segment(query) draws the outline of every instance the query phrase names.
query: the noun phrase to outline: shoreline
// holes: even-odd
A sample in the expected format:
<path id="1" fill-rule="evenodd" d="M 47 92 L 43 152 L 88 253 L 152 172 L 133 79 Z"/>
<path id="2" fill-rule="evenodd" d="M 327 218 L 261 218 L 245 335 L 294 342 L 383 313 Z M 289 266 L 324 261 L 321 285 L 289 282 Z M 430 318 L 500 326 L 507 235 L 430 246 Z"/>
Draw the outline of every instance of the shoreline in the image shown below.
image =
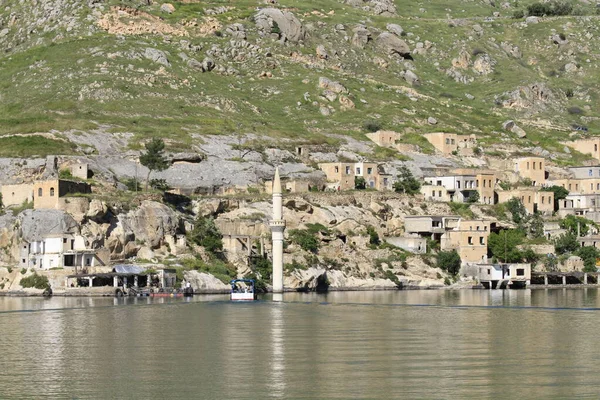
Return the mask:
<path id="1" fill-rule="evenodd" d="M 480 285 L 474 284 L 473 285 L 456 287 L 448 286 L 409 286 L 401 288 L 389 287 L 337 287 L 321 292 L 310 290 L 285 289 L 283 293 L 318 293 L 322 294 L 330 292 L 381 292 L 402 291 L 425 290 L 481 290 L 490 291 Z M 80 297 L 84 298 L 89 297 L 115 297 L 113 287 L 102 287 L 101 290 L 57 290 L 53 292 L 51 296 L 45 296 L 42 290 L 28 290 L 0 291 L 0 297 Z M 524 290 L 528 289 L 533 290 L 562 289 L 600 289 L 600 284 L 570 284 L 564 285 L 560 284 L 548 285 L 533 284 L 526 288 L 512 289 L 493 289 L 496 290 Z M 211 295 L 227 295 L 231 291 L 223 289 L 203 289 L 194 292 L 194 296 Z M 273 293 L 270 289 L 267 293 Z"/>

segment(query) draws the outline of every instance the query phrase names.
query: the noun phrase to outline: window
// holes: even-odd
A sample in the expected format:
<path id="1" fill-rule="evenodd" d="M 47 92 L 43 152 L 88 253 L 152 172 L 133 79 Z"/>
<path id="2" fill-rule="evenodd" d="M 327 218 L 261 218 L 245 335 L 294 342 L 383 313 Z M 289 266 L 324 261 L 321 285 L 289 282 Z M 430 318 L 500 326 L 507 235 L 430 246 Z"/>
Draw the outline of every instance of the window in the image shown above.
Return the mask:
<path id="1" fill-rule="evenodd" d="M 346 174 L 350 174 L 351 172 L 351 170 L 349 166 L 346 166 Z"/>
<path id="2" fill-rule="evenodd" d="M 22 263 L 25 263 L 27 261 L 24 259 L 22 259 Z"/>
<path id="3" fill-rule="evenodd" d="M 388 178 L 384 178 L 383 181 L 384 185 L 386 185 L 387 187 L 388 182 Z"/>
<path id="4" fill-rule="evenodd" d="M 442 197 L 442 191 L 441 190 L 439 191 L 438 192 L 439 197 Z"/>
<path id="5" fill-rule="evenodd" d="M 487 269 L 488 276 L 489 275 L 491 274 L 491 269 Z"/>
<path id="6" fill-rule="evenodd" d="M 446 145 L 449 145 L 450 143 L 450 139 L 448 138 L 446 138 Z"/>
<path id="7" fill-rule="evenodd" d="M 594 144 L 594 151 L 598 151 L 598 144 Z"/>
<path id="8" fill-rule="evenodd" d="M 543 169 L 542 164 L 542 162 L 539 162 L 539 169 L 542 170 Z"/>
<path id="9" fill-rule="evenodd" d="M 593 172 L 592 169 L 589 169 L 588 172 L 588 176 L 593 176 Z"/>
<path id="10" fill-rule="evenodd" d="M 541 198 L 541 203 L 544 204 L 545 204 L 545 198 L 543 195 Z"/>
<path id="11" fill-rule="evenodd" d="M 91 260 L 88 256 L 86 259 L 86 266 L 91 266 Z"/>
<path id="12" fill-rule="evenodd" d="M 593 183 L 590 183 L 590 190 L 593 191 Z"/>
<path id="13" fill-rule="evenodd" d="M 359 175 L 361 174 L 361 170 L 360 167 L 357 167 L 356 170 L 356 174 Z"/>
<path id="14" fill-rule="evenodd" d="M 468 243 L 469 245 L 473 245 L 473 238 L 474 237 L 470 236 L 468 238 Z"/>
<path id="15" fill-rule="evenodd" d="M 483 180 L 483 185 L 484 189 L 486 186 L 486 182 L 487 181 Z"/>
<path id="16" fill-rule="evenodd" d="M 53 197 L 55 193 L 55 192 L 54 188 L 50 188 L 50 196 Z"/>
<path id="17" fill-rule="evenodd" d="M 442 182 L 443 181 L 440 180 L 436 181 L 437 186 L 442 186 Z"/>
<path id="18" fill-rule="evenodd" d="M 455 143 L 455 139 L 451 139 L 451 144 L 454 145 Z"/>
<path id="19" fill-rule="evenodd" d="M 479 238 L 479 244 L 481 245 L 485 245 L 484 237 L 483 236 Z"/>
<path id="20" fill-rule="evenodd" d="M 528 161 L 526 164 L 527 169 L 529 170 L 530 168 L 530 164 Z"/>
<path id="21" fill-rule="evenodd" d="M 489 182 L 489 186 L 491 189 L 492 185 L 492 180 L 491 179 L 487 182 Z"/>
<path id="22" fill-rule="evenodd" d="M 525 274 L 524 269 L 522 268 L 518 268 L 516 271 L 516 275 L 519 276 L 524 276 Z"/>
<path id="23" fill-rule="evenodd" d="M 459 188 L 462 186 L 460 185 L 460 181 L 455 182 L 457 183 L 457 188 L 461 189 Z"/>
<path id="24" fill-rule="evenodd" d="M 63 238 L 63 244 L 66 244 L 67 242 L 67 238 Z"/>
<path id="25" fill-rule="evenodd" d="M 531 203 L 531 196 L 528 196 L 528 203 Z"/>
<path id="26" fill-rule="evenodd" d="M 575 184 L 575 190 L 578 190 L 578 184 Z"/>
<path id="27" fill-rule="evenodd" d="M 373 168 L 367 168 L 367 174 L 370 175 L 373 173 Z"/>
<path id="28" fill-rule="evenodd" d="M 569 192 L 572 188 L 571 185 L 569 182 L 568 186 Z"/>
<path id="29" fill-rule="evenodd" d="M 337 165 L 335 168 L 335 173 L 339 173 L 339 168 Z"/>
<path id="30" fill-rule="evenodd" d="M 43 190 L 41 189 L 43 188 L 39 188 L 38 191 L 38 197 L 42 197 Z"/>
<path id="31" fill-rule="evenodd" d="M 480 230 L 480 226 L 476 226 L 476 230 L 479 231 Z"/>
<path id="32" fill-rule="evenodd" d="M 435 197 L 436 196 L 435 192 L 436 193 L 434 189 L 432 192 L 432 197 Z"/>
<path id="33" fill-rule="evenodd" d="M 536 164 L 534 161 L 533 163 L 532 167 L 533 165 L 533 170 L 537 169 L 536 168 Z"/>

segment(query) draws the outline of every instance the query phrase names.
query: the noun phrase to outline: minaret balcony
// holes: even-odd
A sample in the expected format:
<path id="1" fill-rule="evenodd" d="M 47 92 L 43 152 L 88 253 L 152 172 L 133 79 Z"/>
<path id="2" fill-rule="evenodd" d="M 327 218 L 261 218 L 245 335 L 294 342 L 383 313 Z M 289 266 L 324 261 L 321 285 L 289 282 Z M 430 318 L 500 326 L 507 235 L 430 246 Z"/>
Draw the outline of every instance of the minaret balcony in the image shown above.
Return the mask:
<path id="1" fill-rule="evenodd" d="M 286 225 L 286 221 L 284 220 L 273 220 L 269 221 L 269 226 L 272 227 L 285 227 Z"/>

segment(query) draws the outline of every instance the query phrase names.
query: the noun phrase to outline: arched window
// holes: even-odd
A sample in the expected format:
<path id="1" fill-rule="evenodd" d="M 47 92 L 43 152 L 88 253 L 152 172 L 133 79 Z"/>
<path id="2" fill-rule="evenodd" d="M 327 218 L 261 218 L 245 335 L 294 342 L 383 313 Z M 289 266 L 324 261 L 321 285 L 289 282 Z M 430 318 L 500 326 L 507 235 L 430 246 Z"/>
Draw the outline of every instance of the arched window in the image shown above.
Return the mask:
<path id="1" fill-rule="evenodd" d="M 55 192 L 55 190 L 52 186 L 52 188 L 50 188 L 50 195 L 51 197 L 54 196 Z"/>
<path id="2" fill-rule="evenodd" d="M 42 192 L 43 194 L 42 188 L 39 188 L 38 191 L 38 197 L 42 197 Z"/>

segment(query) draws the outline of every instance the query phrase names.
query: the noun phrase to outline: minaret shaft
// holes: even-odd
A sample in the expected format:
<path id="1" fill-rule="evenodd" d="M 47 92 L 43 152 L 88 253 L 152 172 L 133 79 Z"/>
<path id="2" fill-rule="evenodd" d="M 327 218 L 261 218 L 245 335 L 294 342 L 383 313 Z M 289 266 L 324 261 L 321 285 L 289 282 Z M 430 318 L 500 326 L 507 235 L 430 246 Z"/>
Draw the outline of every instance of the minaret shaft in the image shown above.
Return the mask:
<path id="1" fill-rule="evenodd" d="M 283 292 L 283 248 L 284 232 L 286 225 L 285 220 L 283 220 L 283 204 L 281 183 L 278 169 L 277 167 L 273 183 L 273 220 L 270 221 L 270 226 L 272 233 L 273 268 L 272 275 L 274 293 L 279 293 Z"/>

